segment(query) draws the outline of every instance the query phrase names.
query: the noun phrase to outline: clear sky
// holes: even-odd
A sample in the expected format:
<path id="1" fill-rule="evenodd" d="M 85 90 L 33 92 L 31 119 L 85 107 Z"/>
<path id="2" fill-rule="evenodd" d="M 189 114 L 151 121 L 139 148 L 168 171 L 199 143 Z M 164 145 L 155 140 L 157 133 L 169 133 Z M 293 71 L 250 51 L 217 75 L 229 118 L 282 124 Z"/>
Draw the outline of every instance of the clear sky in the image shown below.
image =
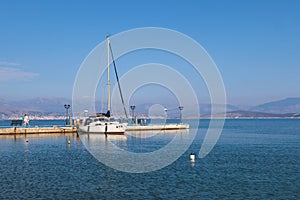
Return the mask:
<path id="1" fill-rule="evenodd" d="M 1 0 L 0 8 L 0 98 L 15 99 L 22 99 L 34 97 L 64 97 L 71 98 L 74 80 L 78 69 L 86 56 L 98 43 L 104 40 L 107 34 L 115 34 L 129 29 L 143 27 L 162 27 L 172 29 L 184 33 L 197 41 L 206 49 L 217 65 L 222 75 L 227 93 L 228 103 L 252 105 L 290 97 L 300 97 L 299 85 L 300 81 L 300 1 L 282 0 L 215 1 L 211 0 L 179 1 L 168 0 L 134 1 L 54 1 L 30 1 Z"/>

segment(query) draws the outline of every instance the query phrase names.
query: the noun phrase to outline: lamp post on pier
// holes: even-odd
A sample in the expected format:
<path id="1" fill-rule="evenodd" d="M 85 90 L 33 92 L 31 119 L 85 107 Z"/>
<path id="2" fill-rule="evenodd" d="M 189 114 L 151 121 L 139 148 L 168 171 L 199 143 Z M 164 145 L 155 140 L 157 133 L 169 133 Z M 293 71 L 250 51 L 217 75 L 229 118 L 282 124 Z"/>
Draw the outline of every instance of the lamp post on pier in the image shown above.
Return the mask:
<path id="1" fill-rule="evenodd" d="M 69 125 L 69 120 L 68 122 L 69 117 L 68 110 L 70 107 L 70 105 L 69 104 L 65 104 L 64 107 L 66 110 L 66 125 Z"/>
<path id="2" fill-rule="evenodd" d="M 132 111 L 132 121 L 134 124 L 134 113 L 135 105 L 131 105 L 133 106 L 130 106 L 130 108 Z"/>
<path id="3" fill-rule="evenodd" d="M 178 107 L 180 111 L 180 123 L 182 123 L 182 114 L 183 106 L 180 106 Z"/>
<path id="4" fill-rule="evenodd" d="M 166 117 L 167 120 L 168 115 L 167 111 L 169 110 L 165 107 L 164 109 Z"/>

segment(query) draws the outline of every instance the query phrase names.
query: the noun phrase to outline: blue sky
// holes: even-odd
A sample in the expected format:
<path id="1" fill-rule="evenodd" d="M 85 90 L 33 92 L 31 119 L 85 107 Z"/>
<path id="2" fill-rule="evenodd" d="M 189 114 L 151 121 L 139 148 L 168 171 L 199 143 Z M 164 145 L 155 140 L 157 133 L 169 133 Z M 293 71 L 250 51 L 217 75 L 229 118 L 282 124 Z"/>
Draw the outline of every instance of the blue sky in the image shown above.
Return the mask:
<path id="1" fill-rule="evenodd" d="M 0 5 L 0 98 L 15 99 L 23 99 L 35 97 L 64 97 L 71 98 L 74 80 L 81 63 L 91 50 L 109 34 L 114 34 L 134 28 L 145 27 L 162 27 L 172 29 L 183 33 L 191 37 L 204 47 L 216 63 L 223 78 L 229 103 L 233 104 L 254 105 L 268 101 L 277 100 L 289 97 L 300 97 L 299 83 L 300 65 L 300 1 L 253 1 L 161 1 L 157 0 L 149 1 L 29 1 L 1 0 Z"/>

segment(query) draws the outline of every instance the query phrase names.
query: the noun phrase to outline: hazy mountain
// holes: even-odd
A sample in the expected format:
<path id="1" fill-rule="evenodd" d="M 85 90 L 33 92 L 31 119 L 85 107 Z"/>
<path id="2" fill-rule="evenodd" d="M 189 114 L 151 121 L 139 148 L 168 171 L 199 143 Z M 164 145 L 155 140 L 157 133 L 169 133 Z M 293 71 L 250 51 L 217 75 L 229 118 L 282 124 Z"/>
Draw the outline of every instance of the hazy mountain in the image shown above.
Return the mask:
<path id="1" fill-rule="evenodd" d="M 164 110 L 165 107 L 167 109 L 167 116 L 170 118 L 179 118 L 180 114 L 179 106 L 171 103 L 162 105 L 157 105 L 149 103 L 144 103 L 146 104 L 140 104 L 136 105 L 134 112 L 136 116 L 149 116 L 147 115 L 154 116 L 164 116 L 166 113 Z M 197 105 L 185 105 L 184 104 L 182 114 L 183 112 L 184 117 L 191 118 L 195 117 L 198 113 L 199 114 L 197 110 L 194 109 L 200 107 L 200 116 L 206 115 L 210 115 L 211 111 L 211 104 L 200 104 L 199 106 Z M 227 111 L 230 111 L 239 110 L 239 108 L 235 106 L 227 104 Z M 223 108 L 223 106 L 221 105 L 216 105 L 218 104 L 214 105 L 217 112 Z M 130 117 L 132 114 L 131 110 L 130 109 L 129 113 Z"/>
<path id="2" fill-rule="evenodd" d="M 23 116 L 26 113 L 30 113 L 30 115 L 39 116 L 65 116 L 65 111 L 64 104 L 72 104 L 71 100 L 66 98 L 35 98 L 23 100 L 9 100 L 4 98 L 0 98 L 0 119 L 15 118 Z M 227 104 L 227 116 L 232 118 L 237 117 L 292 117 L 300 114 L 300 98 L 289 98 L 281 100 L 266 103 L 252 107 L 246 110 L 237 106 Z M 166 114 L 163 108 L 167 108 L 168 117 L 178 118 L 180 114 L 179 107 L 171 102 L 164 105 L 155 105 L 148 103 L 136 105 L 135 110 L 135 115 L 140 116 L 163 116 Z M 195 109 L 199 106 L 184 105 L 183 114 L 186 117 L 194 117 Z M 201 116 L 210 116 L 211 112 L 211 104 L 200 104 L 200 112 Z M 96 110 L 106 112 L 105 108 L 100 109 L 99 106 L 104 104 L 97 102 L 96 105 Z M 124 114 L 122 107 L 120 109 L 116 109 L 121 113 L 117 113 L 113 111 L 115 115 L 123 116 Z M 223 107 L 220 105 L 214 105 L 218 114 L 218 109 Z M 129 106 L 127 109 L 129 117 L 132 114 Z M 72 113 L 72 108 L 69 109 L 70 113 Z"/>
<path id="3" fill-rule="evenodd" d="M 200 104 L 200 111 L 201 115 L 209 115 L 211 112 L 211 106 L 212 108 L 211 104 Z M 233 105 L 227 104 L 226 106 L 226 110 L 228 111 L 232 111 L 239 110 L 239 107 Z M 220 105 L 216 104 L 214 105 L 216 110 L 221 109 L 223 109 L 223 105 Z"/>
<path id="4" fill-rule="evenodd" d="M 273 118 L 290 117 L 299 117 L 300 115 L 298 115 L 294 113 L 279 114 L 269 113 L 262 112 L 244 111 L 230 111 L 232 112 L 227 112 L 226 116 L 229 118 Z"/>
<path id="5" fill-rule="evenodd" d="M 61 116 L 65 115 L 65 111 L 64 104 L 71 104 L 71 100 L 64 98 L 35 98 L 23 100 L 10 100 L 2 98 L 0 98 L 0 119 L 10 118 L 10 117 L 14 118 L 18 118 L 22 116 L 26 113 L 30 113 L 30 115 L 35 116 Z"/>
<path id="6" fill-rule="evenodd" d="M 272 113 L 277 113 L 281 114 L 286 113 L 300 113 L 300 98 L 287 98 L 282 100 L 265 103 L 251 108 L 250 111 L 254 111 Z"/>
<path id="7" fill-rule="evenodd" d="M 23 105 L 24 106 L 34 110 L 37 110 L 45 112 L 60 112 L 64 113 L 65 111 L 64 105 L 67 104 L 71 104 L 72 103 L 70 99 L 62 98 L 32 98 L 34 99 L 30 99 L 22 101 L 21 102 Z"/>

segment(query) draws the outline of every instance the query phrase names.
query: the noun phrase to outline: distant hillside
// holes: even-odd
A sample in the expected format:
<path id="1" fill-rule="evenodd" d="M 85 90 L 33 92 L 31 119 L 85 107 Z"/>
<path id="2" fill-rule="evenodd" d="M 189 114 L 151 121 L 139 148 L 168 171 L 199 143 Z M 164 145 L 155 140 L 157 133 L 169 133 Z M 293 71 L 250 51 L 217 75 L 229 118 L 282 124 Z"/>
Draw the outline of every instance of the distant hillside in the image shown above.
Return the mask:
<path id="1" fill-rule="evenodd" d="M 248 111 L 234 111 L 230 112 L 227 112 L 227 117 L 232 118 L 237 118 L 241 117 L 248 118 L 273 118 L 290 117 L 300 117 L 300 115 L 295 113 L 276 114 L 272 113 L 258 112 Z"/>
<path id="2" fill-rule="evenodd" d="M 2 98 L 0 98 L 0 119 L 15 118 L 19 118 L 25 114 L 25 113 L 29 113 L 32 116 L 40 117 L 45 116 L 63 116 L 65 115 L 65 111 L 64 104 L 71 104 L 71 101 L 65 98 L 35 98 L 16 101 L 18 100 L 9 100 Z"/>
<path id="3" fill-rule="evenodd" d="M 239 110 L 241 111 L 231 111 L 226 113 L 226 117 L 229 118 L 299 118 L 300 116 L 299 114 L 292 113 L 280 114 L 269 113 L 261 112 L 245 111 Z M 209 117 L 215 118 L 223 116 L 219 114 L 216 114 L 211 116 L 209 115 L 205 115 L 202 117 Z"/>
<path id="4" fill-rule="evenodd" d="M 66 98 L 35 98 L 23 100 L 8 100 L 4 98 L 0 98 L 0 119 L 19 118 L 28 112 L 31 116 L 40 117 L 64 117 L 65 113 L 64 104 L 72 104 L 71 100 Z M 227 116 L 230 118 L 235 118 L 244 117 L 248 118 L 267 117 L 297 117 L 300 113 L 300 98 L 289 98 L 281 100 L 270 102 L 246 109 L 246 107 L 242 108 L 232 105 L 227 104 Z M 174 105 L 174 102 L 168 102 L 164 105 L 155 109 L 150 109 L 153 105 L 152 103 L 148 103 L 136 105 L 135 111 L 135 115 L 142 116 L 152 115 L 156 116 L 157 115 L 162 116 L 166 114 L 160 107 L 167 108 L 168 117 L 177 118 L 180 116 L 178 105 Z M 198 108 L 198 105 L 184 105 L 183 113 L 185 117 L 192 118 L 196 116 L 195 108 Z M 211 113 L 211 104 L 200 104 L 200 113 L 202 117 L 209 117 Z M 106 105 L 100 102 L 96 102 L 96 110 L 105 112 L 105 108 L 100 108 L 101 105 Z M 121 106 L 120 109 L 112 110 L 116 116 L 124 114 Z M 217 113 L 219 109 L 221 113 L 223 105 L 213 105 Z M 131 116 L 131 112 L 129 108 L 127 109 L 129 116 Z M 116 110 L 120 110 L 121 114 L 116 112 Z M 72 108 L 69 109 L 70 113 L 72 113 Z M 217 114 L 213 115 L 216 118 Z"/>
<path id="5" fill-rule="evenodd" d="M 167 111 L 168 117 L 174 118 L 178 118 L 180 114 L 179 108 L 173 104 L 166 104 L 161 106 L 168 109 Z M 148 115 L 149 113 L 149 108 L 154 105 L 150 103 L 146 103 L 148 104 L 142 104 L 136 105 L 135 110 L 136 111 L 134 111 L 136 115 Z M 198 105 L 192 106 L 188 105 L 183 108 L 186 118 L 187 117 L 193 117 L 193 114 L 196 113 L 195 108 L 198 108 Z M 203 115 L 209 115 L 211 112 L 211 104 L 201 104 L 199 105 L 200 109 L 200 114 Z M 226 107 L 227 111 L 232 111 L 239 110 L 239 108 L 235 106 L 227 104 Z M 223 106 L 221 105 L 216 105 L 218 104 L 214 105 L 216 110 L 223 108 Z M 159 112 L 157 111 L 158 114 L 166 114 L 163 112 Z M 131 110 L 130 113 L 131 115 Z"/>
<path id="6" fill-rule="evenodd" d="M 211 112 L 211 104 L 200 104 L 200 111 L 201 115 L 209 115 Z M 226 106 L 226 110 L 228 111 L 232 111 L 239 110 L 239 108 L 238 107 L 233 105 L 227 104 Z M 216 110 L 224 108 L 223 107 L 222 105 L 214 104 L 214 106 Z"/>
<path id="7" fill-rule="evenodd" d="M 273 113 L 277 113 L 281 114 L 288 113 L 296 113 L 300 114 L 300 98 L 287 98 L 285 99 L 271 102 L 259 105 L 251 108 L 250 111 L 262 112 Z"/>

